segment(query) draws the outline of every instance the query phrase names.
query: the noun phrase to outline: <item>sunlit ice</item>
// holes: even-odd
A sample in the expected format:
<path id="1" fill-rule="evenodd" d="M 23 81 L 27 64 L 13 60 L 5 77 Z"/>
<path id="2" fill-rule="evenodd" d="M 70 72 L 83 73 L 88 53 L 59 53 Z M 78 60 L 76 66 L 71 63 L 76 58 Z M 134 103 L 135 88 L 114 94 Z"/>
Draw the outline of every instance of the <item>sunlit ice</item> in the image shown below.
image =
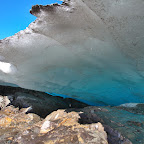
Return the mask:
<path id="1" fill-rule="evenodd" d="M 5 73 L 10 73 L 11 71 L 11 64 L 10 63 L 2 62 L 0 60 L 0 70 Z"/>

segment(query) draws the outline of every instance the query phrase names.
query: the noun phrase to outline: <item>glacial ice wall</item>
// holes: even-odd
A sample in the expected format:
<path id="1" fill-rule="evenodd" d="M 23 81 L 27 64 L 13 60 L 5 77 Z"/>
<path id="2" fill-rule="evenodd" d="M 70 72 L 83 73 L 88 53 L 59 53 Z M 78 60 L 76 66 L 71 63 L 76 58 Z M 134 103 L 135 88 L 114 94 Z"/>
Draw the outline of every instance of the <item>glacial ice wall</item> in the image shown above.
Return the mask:
<path id="1" fill-rule="evenodd" d="M 62 94 L 88 102 L 92 104 L 115 105 L 131 102 L 144 102 L 144 0 L 65 0 L 61 5 L 57 4 L 43 6 L 39 5 L 33 6 L 30 12 L 38 18 L 33 22 L 24 30 L 19 32 L 13 36 L 7 38 L 0 41 L 0 84 L 5 85 L 17 85 L 24 88 L 32 89 L 52 93 Z"/>

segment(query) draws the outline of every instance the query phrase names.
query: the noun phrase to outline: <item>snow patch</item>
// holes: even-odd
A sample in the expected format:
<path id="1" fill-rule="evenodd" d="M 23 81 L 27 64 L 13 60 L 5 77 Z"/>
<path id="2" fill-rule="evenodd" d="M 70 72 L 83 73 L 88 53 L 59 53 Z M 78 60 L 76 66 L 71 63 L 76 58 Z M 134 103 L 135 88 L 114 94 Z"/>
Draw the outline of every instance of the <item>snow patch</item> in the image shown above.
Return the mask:
<path id="1" fill-rule="evenodd" d="M 126 104 L 122 104 L 119 106 L 125 107 L 129 107 L 130 108 L 135 107 L 140 103 L 124 103 Z"/>
<path id="2" fill-rule="evenodd" d="M 0 61 L 0 70 L 5 73 L 7 73 L 7 74 L 16 72 L 16 67 L 10 63 Z"/>
<path id="3" fill-rule="evenodd" d="M 11 64 L 9 63 L 4 62 L 0 62 L 0 70 L 4 72 L 5 73 L 10 73 L 11 71 Z"/>

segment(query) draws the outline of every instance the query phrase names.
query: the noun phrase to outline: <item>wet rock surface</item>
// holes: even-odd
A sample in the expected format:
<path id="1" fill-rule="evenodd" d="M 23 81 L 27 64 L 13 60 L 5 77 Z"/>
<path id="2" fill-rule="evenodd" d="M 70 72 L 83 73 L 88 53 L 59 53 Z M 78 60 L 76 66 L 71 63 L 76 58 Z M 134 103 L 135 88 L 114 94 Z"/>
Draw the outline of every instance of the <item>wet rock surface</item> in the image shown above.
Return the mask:
<path id="1" fill-rule="evenodd" d="M 144 115 L 144 104 L 143 103 L 137 103 L 137 104 L 134 104 L 134 106 L 130 106 L 128 105 L 128 106 L 126 106 L 125 105 L 123 106 L 123 105 L 118 106 L 117 109 L 122 109 L 122 110 L 126 110 L 127 111 L 135 114 L 141 114 L 141 115 Z M 131 105 L 131 104 L 130 104 Z"/>
<path id="2" fill-rule="evenodd" d="M 77 110 L 83 112 L 81 116 L 81 118 L 79 122 L 83 124 L 85 123 L 89 123 L 101 122 L 103 125 L 108 135 L 108 139 L 109 143 L 126 144 L 130 144 L 131 142 L 134 144 L 143 144 L 144 142 L 144 137 L 143 139 L 144 131 L 144 115 L 139 113 L 134 113 L 131 112 L 131 108 L 128 108 L 120 109 L 117 107 L 95 107 L 90 106 L 82 109 Z M 138 111 L 137 107 L 133 107 L 133 111 L 133 112 L 135 111 L 134 108 L 137 112 Z"/>

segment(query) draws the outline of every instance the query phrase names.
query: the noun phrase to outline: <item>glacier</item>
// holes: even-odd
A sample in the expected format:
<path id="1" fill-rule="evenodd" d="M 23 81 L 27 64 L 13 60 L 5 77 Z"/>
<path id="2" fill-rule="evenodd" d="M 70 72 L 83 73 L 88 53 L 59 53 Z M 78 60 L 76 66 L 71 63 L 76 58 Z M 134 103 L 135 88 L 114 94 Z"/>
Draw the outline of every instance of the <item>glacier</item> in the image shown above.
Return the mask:
<path id="1" fill-rule="evenodd" d="M 42 5 L 34 5 L 29 12 L 38 18 L 25 29 L 10 37 L 0 40 L 0 85 L 6 85 L 17 86 L 25 88 L 64 95 L 95 105 L 97 104 L 104 105 L 119 105 L 125 103 L 144 103 L 144 0 L 89 0 L 64 0 L 62 4 Z"/>

